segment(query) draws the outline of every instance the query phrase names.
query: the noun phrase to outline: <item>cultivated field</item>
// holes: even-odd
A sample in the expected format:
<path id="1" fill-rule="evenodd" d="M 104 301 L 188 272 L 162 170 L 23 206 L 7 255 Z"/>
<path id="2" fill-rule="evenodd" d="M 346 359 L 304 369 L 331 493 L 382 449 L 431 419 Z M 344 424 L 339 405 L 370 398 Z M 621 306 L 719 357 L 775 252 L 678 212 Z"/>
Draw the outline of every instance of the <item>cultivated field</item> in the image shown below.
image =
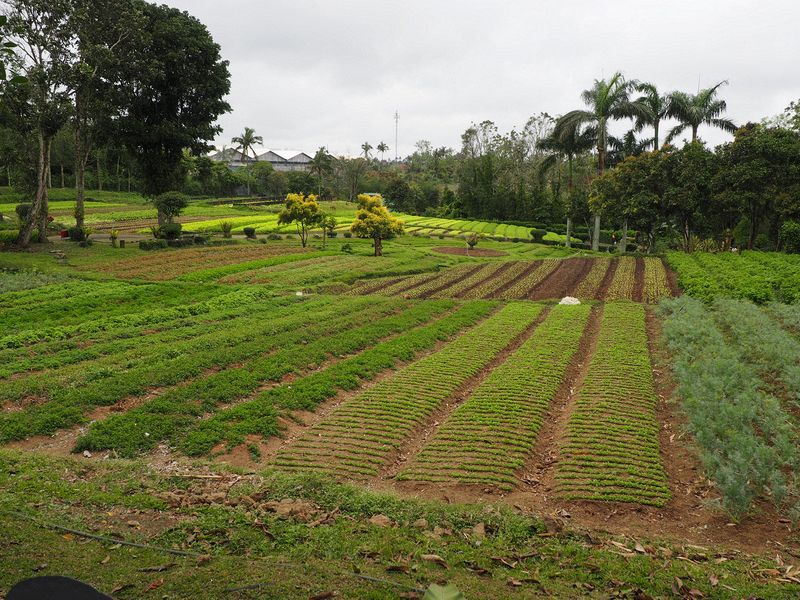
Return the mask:
<path id="1" fill-rule="evenodd" d="M 559 561 L 577 547 L 546 547 L 534 537 L 546 528 L 557 545 L 564 527 L 608 530 L 620 537 L 594 542 L 590 553 L 606 562 L 589 583 L 597 589 L 613 587 L 616 560 L 629 582 L 631 560 L 663 573 L 637 587 L 669 593 L 679 576 L 713 596 L 716 589 L 707 570 L 726 575 L 732 587 L 766 597 L 790 597 L 800 589 L 785 565 L 776 575 L 746 576 L 747 570 L 777 567 L 719 551 L 687 550 L 685 544 L 771 553 L 795 543 L 791 526 L 797 506 L 797 413 L 800 318 L 793 304 L 753 305 L 722 285 L 724 270 L 709 267 L 704 279 L 717 282 L 711 304 L 678 294 L 672 274 L 659 257 L 610 257 L 529 244 L 481 243 L 502 255 L 486 258 L 439 252 L 442 241 L 405 237 L 386 244 L 386 257 L 371 257 L 369 240 L 335 238 L 304 249 L 292 238 L 148 252 L 99 245 L 86 249 L 61 241 L 62 257 L 45 252 L 0 255 L 3 272 L 0 296 L 0 461 L 10 473 L 36 472 L 41 484 L 4 475 L 0 508 L 47 496 L 63 505 L 107 512 L 133 506 L 154 523 L 137 538 L 201 553 L 274 557 L 275 548 L 297 548 L 290 560 L 313 561 L 328 532 L 357 537 L 366 545 L 359 569 L 409 584 L 441 567 L 438 562 L 405 571 L 403 553 L 437 555 L 453 569 L 453 578 L 477 597 L 492 597 L 494 588 L 475 569 L 500 577 L 524 578 L 539 560 L 539 582 L 553 596 L 570 597 L 573 589 L 560 588 Z M 774 282 L 772 267 L 792 260 L 746 253 L 740 257 L 688 257 L 691 263 L 743 261 L 764 266 L 752 279 Z M 392 521 L 376 550 L 360 537 L 376 514 Z M 477 513 L 442 512 L 442 500 L 476 502 Z M 669 546 L 692 565 L 689 576 L 657 548 Z M 508 510 L 546 516 L 545 525 L 523 525 Z M 525 545 L 534 555 L 489 564 Z M 339 483 L 401 495 L 390 501 Z M 524 583 L 508 597 L 528 597 L 540 587 Z M 69 513 L 68 521 L 79 528 L 95 519 Z M 566 294 L 583 300 L 579 305 L 558 305 Z M 146 483 L 121 484 L 122 472 Z M 681 282 L 688 272 L 672 254 Z M 104 497 L 86 480 L 103 481 Z"/>

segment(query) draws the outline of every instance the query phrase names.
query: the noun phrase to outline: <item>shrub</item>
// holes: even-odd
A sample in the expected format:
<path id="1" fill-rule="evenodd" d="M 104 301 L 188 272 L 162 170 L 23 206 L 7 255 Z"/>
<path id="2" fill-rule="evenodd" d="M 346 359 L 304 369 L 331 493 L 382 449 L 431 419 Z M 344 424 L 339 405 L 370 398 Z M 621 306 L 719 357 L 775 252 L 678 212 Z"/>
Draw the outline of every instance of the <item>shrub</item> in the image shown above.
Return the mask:
<path id="1" fill-rule="evenodd" d="M 70 240 L 76 242 L 80 242 L 84 241 L 86 236 L 86 232 L 82 228 L 78 227 L 72 227 L 68 229 L 68 235 Z"/>
<path id="2" fill-rule="evenodd" d="M 179 239 L 167 239 L 166 242 L 169 247 L 184 247 L 193 245 L 194 241 L 191 239 L 183 239 L 177 238 Z"/>
<path id="3" fill-rule="evenodd" d="M 768 235 L 764 233 L 759 233 L 756 237 L 754 241 L 754 248 L 761 250 L 773 250 L 771 240 L 770 240 Z"/>
<path id="4" fill-rule="evenodd" d="M 346 232 L 344 232 L 343 236 L 346 238 L 352 238 L 352 233 L 348 231 Z"/>
<path id="5" fill-rule="evenodd" d="M 266 237 L 270 240 L 278 240 L 282 239 L 281 236 L 281 235 L 275 233 L 271 233 Z"/>
<path id="6" fill-rule="evenodd" d="M 346 243 L 342 245 L 341 250 L 344 253 L 352 254 L 354 252 L 350 243 Z"/>
<path id="7" fill-rule="evenodd" d="M 171 223 L 174 218 L 179 215 L 182 210 L 188 206 L 189 201 L 189 197 L 177 191 L 170 191 L 158 195 L 153 202 L 154 206 L 163 214 L 167 217 L 167 221 Z"/>
<path id="8" fill-rule="evenodd" d="M 220 225 L 224 238 L 231 238 L 232 236 L 233 223 L 229 221 L 223 221 Z"/>
<path id="9" fill-rule="evenodd" d="M 195 235 L 192 239 L 195 245 L 205 245 L 208 241 L 208 236 L 200 235 Z"/>
<path id="10" fill-rule="evenodd" d="M 338 234 L 336 231 L 329 231 L 328 233 L 328 237 L 331 238 L 336 238 Z"/>
<path id="11" fill-rule="evenodd" d="M 119 230 L 115 229 L 112 229 L 109 236 L 112 246 L 112 247 L 116 248 L 117 246 L 117 241 L 119 237 Z"/>
<path id="12" fill-rule="evenodd" d="M 15 207 L 15 211 L 21 223 L 26 223 L 29 218 L 32 211 L 32 204 L 28 203 L 19 204 Z"/>
<path id="13" fill-rule="evenodd" d="M 517 243 L 521 240 L 517 237 L 514 237 L 510 239 L 513 243 Z"/>
<path id="14" fill-rule="evenodd" d="M 170 222 L 164 224 L 160 229 L 160 237 L 169 240 L 174 240 L 180 237 L 182 229 L 182 225 L 179 223 L 174 223 Z"/>
<path id="15" fill-rule="evenodd" d="M 243 232 L 248 239 L 255 239 L 256 237 L 256 229 L 253 227 L 245 227 L 244 229 L 243 227 Z"/>
<path id="16" fill-rule="evenodd" d="M 138 243 L 140 250 L 153 250 L 162 249 L 167 247 L 167 240 L 163 239 L 149 239 L 147 240 L 140 240 Z"/>
<path id="17" fill-rule="evenodd" d="M 530 231 L 531 236 L 535 242 L 541 243 L 544 236 L 547 232 L 546 230 L 542 229 L 535 228 Z"/>
<path id="18" fill-rule="evenodd" d="M 783 223 L 780 232 L 780 238 L 785 252 L 790 253 L 800 253 L 800 224 L 796 221 L 791 220 Z"/>

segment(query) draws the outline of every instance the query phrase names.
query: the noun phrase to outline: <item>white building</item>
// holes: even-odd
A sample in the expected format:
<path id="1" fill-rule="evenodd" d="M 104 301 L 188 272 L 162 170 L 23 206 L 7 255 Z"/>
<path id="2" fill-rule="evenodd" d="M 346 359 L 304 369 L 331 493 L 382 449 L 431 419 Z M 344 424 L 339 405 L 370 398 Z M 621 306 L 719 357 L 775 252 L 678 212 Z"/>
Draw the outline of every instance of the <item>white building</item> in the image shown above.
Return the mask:
<path id="1" fill-rule="evenodd" d="M 257 158 L 250 156 L 246 156 L 239 151 L 234 149 L 228 148 L 210 155 L 210 158 L 215 161 L 226 162 L 231 169 L 237 169 L 256 162 L 269 162 L 276 171 L 298 171 L 307 170 L 310 166 L 312 157 L 305 153 L 300 151 L 282 150 L 267 150 L 257 154 Z"/>

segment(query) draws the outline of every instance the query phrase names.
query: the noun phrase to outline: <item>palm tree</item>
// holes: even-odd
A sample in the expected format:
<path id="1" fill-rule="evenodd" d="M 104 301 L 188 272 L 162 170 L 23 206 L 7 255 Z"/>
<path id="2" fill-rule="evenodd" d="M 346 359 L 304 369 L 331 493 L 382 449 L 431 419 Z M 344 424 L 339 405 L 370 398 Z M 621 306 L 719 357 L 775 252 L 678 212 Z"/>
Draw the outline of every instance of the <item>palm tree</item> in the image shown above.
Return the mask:
<path id="1" fill-rule="evenodd" d="M 385 161 L 384 160 L 384 156 L 385 152 L 389 151 L 389 147 L 385 142 L 381 141 L 378 145 L 376 149 L 381 155 L 381 162 Z"/>
<path id="2" fill-rule="evenodd" d="M 573 164 L 576 157 L 592 149 L 595 144 L 596 134 L 593 128 L 582 128 L 580 124 L 575 123 L 568 127 L 564 127 L 557 137 L 553 131 L 538 144 L 540 148 L 550 153 L 540 166 L 541 173 L 548 171 L 558 164 L 562 158 L 566 158 L 568 165 L 567 187 L 569 200 L 571 204 L 574 180 L 573 173 Z M 571 216 L 567 216 L 566 247 L 571 247 Z"/>
<path id="3" fill-rule="evenodd" d="M 620 139 L 613 136 L 609 136 L 609 145 L 611 150 L 608 156 L 608 165 L 613 166 L 630 156 L 637 156 L 646 151 L 654 143 L 654 138 L 636 138 L 637 129 L 631 129 L 624 134 Z"/>
<path id="4" fill-rule="evenodd" d="M 363 153 L 365 159 L 368 160 L 370 159 L 369 153 L 373 148 L 369 142 L 364 142 L 361 146 Z"/>
<path id="5" fill-rule="evenodd" d="M 727 107 L 725 101 L 717 98 L 717 92 L 720 87 L 727 84 L 727 81 L 722 81 L 712 87 L 701 90 L 694 95 L 683 92 L 674 92 L 670 95 L 669 116 L 678 120 L 680 124 L 672 129 L 667 138 L 668 143 L 687 128 L 691 126 L 692 134 L 692 142 L 696 141 L 698 129 L 701 124 L 706 124 L 731 133 L 737 129 L 731 120 L 720 117 Z"/>
<path id="6" fill-rule="evenodd" d="M 254 159 L 258 161 L 257 154 L 254 147 L 263 143 L 263 137 L 255 134 L 255 130 L 246 126 L 244 132 L 239 136 L 233 137 L 231 141 L 236 145 L 235 150 L 240 151 L 245 158 L 247 158 L 250 151 L 252 151 Z M 246 177 L 246 183 L 247 195 L 250 196 L 250 177 L 249 173 L 245 173 Z"/>
<path id="7" fill-rule="evenodd" d="M 654 131 L 653 138 L 653 149 L 659 149 L 659 134 L 660 122 L 670 116 L 670 95 L 661 95 L 654 84 L 648 83 L 641 83 L 636 86 L 636 90 L 644 94 L 636 101 L 648 109 L 649 114 L 638 118 L 636 125 L 639 132 L 644 125 L 652 126 Z"/>
<path id="8" fill-rule="evenodd" d="M 318 197 L 321 198 L 323 176 L 330 173 L 333 168 L 333 158 L 324 146 L 318 149 L 311 161 L 310 172 L 318 176 Z"/>
<path id="9" fill-rule="evenodd" d="M 254 147 L 263 144 L 263 140 L 262 136 L 256 135 L 254 129 L 246 126 L 244 131 L 240 136 L 232 137 L 231 143 L 236 144 L 235 149 L 243 154 L 243 156 L 248 157 L 249 153 L 253 152 L 253 156 L 257 161 L 257 155 Z"/>
<path id="10" fill-rule="evenodd" d="M 625 80 L 621 73 L 617 72 L 608 79 L 595 80 L 593 87 L 583 91 L 581 96 L 588 109 L 570 111 L 558 119 L 553 134 L 560 138 L 568 134 L 568 130 L 577 125 L 591 124 L 598 156 L 598 174 L 602 175 L 605 169 L 609 140 L 609 121 L 625 118 L 640 118 L 649 116 L 649 110 L 639 101 L 631 101 L 629 95 L 637 82 Z M 599 250 L 600 215 L 596 213 L 592 241 L 592 250 Z"/>

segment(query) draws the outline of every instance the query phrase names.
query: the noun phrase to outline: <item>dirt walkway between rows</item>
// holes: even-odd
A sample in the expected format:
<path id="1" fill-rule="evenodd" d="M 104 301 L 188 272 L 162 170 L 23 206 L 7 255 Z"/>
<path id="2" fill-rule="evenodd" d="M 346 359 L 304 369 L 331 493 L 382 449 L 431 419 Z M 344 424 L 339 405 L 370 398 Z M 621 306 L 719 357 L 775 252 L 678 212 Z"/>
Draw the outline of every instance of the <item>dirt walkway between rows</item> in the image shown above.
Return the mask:
<path id="1" fill-rule="evenodd" d="M 594 260 L 587 258 L 571 258 L 563 260 L 561 265 L 547 276 L 543 281 L 538 284 L 528 298 L 532 300 L 540 300 L 562 298 L 568 295 L 573 297 L 578 286 L 592 268 Z"/>

